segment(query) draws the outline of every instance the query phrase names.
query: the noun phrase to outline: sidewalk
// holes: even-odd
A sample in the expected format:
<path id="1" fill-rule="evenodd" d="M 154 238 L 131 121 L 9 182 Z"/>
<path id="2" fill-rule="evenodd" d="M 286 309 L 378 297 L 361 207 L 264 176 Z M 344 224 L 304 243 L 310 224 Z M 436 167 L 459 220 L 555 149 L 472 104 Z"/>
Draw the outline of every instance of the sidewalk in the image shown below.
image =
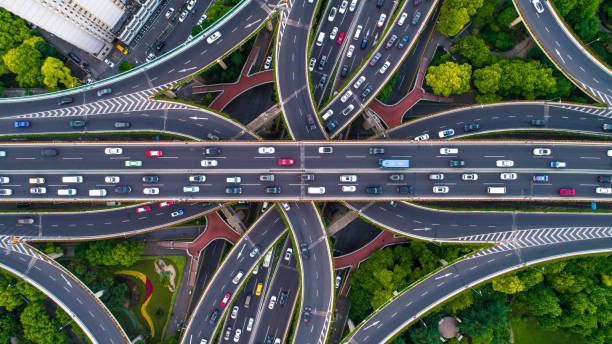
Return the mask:
<path id="1" fill-rule="evenodd" d="M 251 74 L 248 73 L 256 59 L 259 51 L 259 47 L 256 48 L 252 49 L 247 61 L 243 67 L 240 75 L 237 81 L 233 83 L 211 85 L 196 87 L 192 87 L 192 94 L 208 93 L 213 92 L 221 92 L 212 102 L 209 107 L 220 112 L 236 97 L 251 88 L 264 84 L 274 82 L 274 70 L 268 70 Z"/>
<path id="2" fill-rule="evenodd" d="M 395 237 L 393 233 L 388 231 L 384 231 L 379 235 L 366 245 L 357 250 L 345 255 L 334 258 L 334 269 L 339 269 L 349 267 L 353 273 L 358 267 L 361 262 L 365 260 L 375 251 L 387 246 L 406 242 L 410 241 L 404 237 Z"/>

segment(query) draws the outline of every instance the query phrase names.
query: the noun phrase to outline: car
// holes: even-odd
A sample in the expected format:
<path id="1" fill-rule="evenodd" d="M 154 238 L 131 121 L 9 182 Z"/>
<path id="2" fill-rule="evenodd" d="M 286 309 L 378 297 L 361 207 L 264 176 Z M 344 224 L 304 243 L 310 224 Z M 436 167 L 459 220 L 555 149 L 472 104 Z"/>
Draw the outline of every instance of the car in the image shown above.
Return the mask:
<path id="1" fill-rule="evenodd" d="M 539 183 L 540 182 L 548 182 L 549 180 L 549 179 L 548 175 L 534 175 L 533 178 L 533 182 Z"/>
<path id="2" fill-rule="evenodd" d="M 421 141 L 428 140 L 430 138 L 429 134 L 423 134 L 419 136 L 418 136 L 413 139 L 415 141 Z"/>
<path id="3" fill-rule="evenodd" d="M 369 64 L 372 67 L 374 67 L 382 55 L 382 53 L 380 52 L 376 52 L 374 56 L 370 59 Z"/>
<path id="4" fill-rule="evenodd" d="M 351 58 L 353 55 L 355 48 L 355 46 L 354 45 L 350 45 L 348 49 L 347 48 L 347 52 L 346 56 L 347 58 Z"/>
<path id="5" fill-rule="evenodd" d="M 612 194 L 612 188 L 608 187 L 596 187 L 595 192 L 598 194 Z"/>
<path id="6" fill-rule="evenodd" d="M 537 119 L 533 119 L 535 120 L 531 120 L 531 122 L 530 122 L 532 126 L 537 126 L 539 127 L 547 125 L 545 120 Z"/>
<path id="7" fill-rule="evenodd" d="M 155 187 L 150 187 L 152 188 L 144 188 L 143 190 L 143 194 L 148 195 L 155 195 L 159 194 L 159 188 Z"/>
<path id="8" fill-rule="evenodd" d="M 249 255 L 252 259 L 253 258 L 258 254 L 260 250 L 259 246 L 255 245 L 257 246 L 254 246 L 252 250 L 250 251 Z"/>
<path id="9" fill-rule="evenodd" d="M 159 176 L 155 175 L 146 175 L 141 178 L 141 179 L 143 183 L 155 183 L 159 182 Z"/>
<path id="10" fill-rule="evenodd" d="M 108 59 L 104 59 L 104 62 L 111 68 L 115 67 L 114 66 L 114 63 Z"/>
<path id="11" fill-rule="evenodd" d="M 129 128 L 131 127 L 131 123 L 130 122 L 122 121 L 117 121 L 114 123 L 114 127 L 119 129 L 122 128 Z"/>
<path id="12" fill-rule="evenodd" d="M 62 105 L 71 104 L 73 102 L 73 98 L 69 97 L 61 97 L 58 101 L 58 105 Z"/>
<path id="13" fill-rule="evenodd" d="M 404 179 L 404 175 L 402 174 L 392 174 L 388 176 L 388 177 L 390 181 L 403 181 Z"/>
<path id="14" fill-rule="evenodd" d="M 499 167 L 513 167 L 514 165 L 514 161 L 512 160 L 496 160 L 496 166 Z"/>
<path id="15" fill-rule="evenodd" d="M 345 37 L 345 33 L 344 32 L 340 32 L 336 41 L 337 43 L 337 44 L 341 45 Z"/>
<path id="16" fill-rule="evenodd" d="M 190 182 L 202 183 L 206 181 L 206 176 L 204 175 L 191 175 L 193 176 L 189 176 L 189 178 L 188 178 Z"/>
<path id="17" fill-rule="evenodd" d="M 85 127 L 86 123 L 85 121 L 81 120 L 73 120 L 69 122 L 70 127 L 77 128 Z"/>
<path id="18" fill-rule="evenodd" d="M 240 338 L 242 330 L 239 328 L 237 329 L 236 329 L 233 340 L 236 344 L 237 343 L 240 341 Z"/>
<path id="19" fill-rule="evenodd" d="M 286 202 L 282 202 L 280 203 L 282 207 L 285 211 L 289 211 L 291 209 L 289 204 Z"/>
<path id="20" fill-rule="evenodd" d="M 385 74 L 387 70 L 390 66 L 390 61 L 385 61 L 385 62 L 381 68 L 379 69 L 379 73 L 381 74 Z"/>
<path id="21" fill-rule="evenodd" d="M 160 202 L 158 205 L 160 208 L 167 207 L 174 204 L 174 202 L 170 201 L 166 201 L 164 202 Z"/>
<path id="22" fill-rule="evenodd" d="M 275 181 L 273 180 L 275 179 L 273 174 L 263 174 L 259 175 L 259 181 L 271 182 Z"/>
<path id="23" fill-rule="evenodd" d="M 458 154 L 458 148 L 449 148 L 445 147 L 440 149 L 439 151 L 441 155 L 445 155 Z"/>
<path id="24" fill-rule="evenodd" d="M 268 194 L 280 194 L 281 192 L 281 187 L 279 186 L 273 186 L 269 187 L 265 187 L 264 191 Z"/>
<path id="25" fill-rule="evenodd" d="M 252 317 L 251 316 L 248 320 L 248 321 L 246 329 L 247 332 L 251 332 L 254 324 L 254 318 Z"/>
<path id="26" fill-rule="evenodd" d="M 518 176 L 517 173 L 501 173 L 500 175 L 500 179 L 503 180 L 516 180 Z"/>
<path id="27" fill-rule="evenodd" d="M 6 151 L 0 150 L 0 158 L 6 157 Z"/>
<path id="28" fill-rule="evenodd" d="M 284 305 L 286 303 L 288 296 L 288 291 L 281 290 L 279 298 L 279 305 Z"/>
<path id="29" fill-rule="evenodd" d="M 612 176 L 606 175 L 599 175 L 597 179 L 599 183 L 608 183 L 612 182 Z"/>
<path id="30" fill-rule="evenodd" d="M 412 23 L 412 25 L 416 25 L 419 21 L 421 16 L 421 12 L 418 10 L 416 10 L 413 16 Z"/>
<path id="31" fill-rule="evenodd" d="M 310 319 L 312 310 L 312 308 L 308 306 L 307 305 L 304 309 L 303 313 L 302 320 L 304 323 L 308 323 Z"/>
<path id="32" fill-rule="evenodd" d="M 343 0 L 340 6 L 338 11 L 340 14 L 344 14 L 345 13 L 348 6 L 348 2 L 347 0 Z"/>
<path id="33" fill-rule="evenodd" d="M 170 18 L 175 11 L 176 10 L 172 7 L 171 7 L 166 11 L 165 16 L 166 19 L 170 19 Z"/>
<path id="34" fill-rule="evenodd" d="M 0 179 L 0 184 L 8 184 L 10 182 L 10 178 L 5 176 L 1 176 Z"/>
<path id="35" fill-rule="evenodd" d="M 123 151 L 122 148 L 116 147 L 109 147 L 104 149 L 106 150 L 104 151 L 106 155 L 121 155 Z"/>
<path id="36" fill-rule="evenodd" d="M 242 194 L 243 190 L 242 187 L 226 187 L 225 189 L 225 193 L 228 194 Z"/>
<path id="37" fill-rule="evenodd" d="M 26 217 L 24 218 L 20 218 L 17 220 L 17 224 L 34 224 L 35 221 L 34 218 Z"/>
<path id="38" fill-rule="evenodd" d="M 219 310 L 215 308 L 210 314 L 208 320 L 210 324 L 214 323 L 217 319 L 219 314 Z"/>
<path id="39" fill-rule="evenodd" d="M 385 148 L 381 147 L 370 147 L 369 150 L 369 154 L 372 155 L 381 155 L 385 153 Z"/>
<path id="40" fill-rule="evenodd" d="M 188 16 L 189 12 L 188 10 L 184 10 L 180 13 L 179 18 L 179 22 L 183 22 L 186 18 Z"/>
<path id="41" fill-rule="evenodd" d="M 272 56 L 268 56 L 265 61 L 264 65 L 264 69 L 266 70 L 270 69 L 273 58 Z"/>
<path id="42" fill-rule="evenodd" d="M 278 165 L 283 166 L 290 166 L 295 164 L 295 160 L 290 158 L 280 158 L 282 159 L 278 159 Z"/>
<path id="43" fill-rule="evenodd" d="M 443 180 L 444 178 L 444 174 L 442 173 L 431 173 L 428 178 L 430 179 L 428 180 Z"/>
<path id="44" fill-rule="evenodd" d="M 409 185 L 408 185 L 397 186 L 396 191 L 400 194 L 411 194 L 413 191 L 413 187 Z"/>
<path id="45" fill-rule="evenodd" d="M 366 79 L 366 77 L 364 76 L 360 76 L 358 80 L 354 83 L 353 87 L 356 89 L 359 89 L 360 87 Z"/>
<path id="46" fill-rule="evenodd" d="M 125 194 L 133 192 L 131 186 L 127 185 L 123 185 L 125 186 L 118 186 L 114 188 L 114 190 L 116 193 Z"/>
<path id="47" fill-rule="evenodd" d="M 58 150 L 53 148 L 44 148 L 40 150 L 40 155 L 44 157 L 54 157 L 58 155 Z"/>
<path id="48" fill-rule="evenodd" d="M 409 36 L 406 35 L 405 34 L 400 42 L 398 42 L 397 47 L 399 49 L 403 49 L 405 47 L 409 40 Z"/>
<path id="49" fill-rule="evenodd" d="M 208 44 L 211 44 L 218 40 L 221 36 L 222 34 L 218 31 L 216 31 L 208 37 L 207 38 L 206 40 Z"/>
<path id="50" fill-rule="evenodd" d="M 602 130 L 605 131 L 612 131 L 612 123 L 606 123 L 602 124 Z"/>
<path id="51" fill-rule="evenodd" d="M 289 249 L 288 247 L 285 253 L 284 258 L 285 261 L 289 261 L 291 258 L 293 254 L 293 250 L 290 246 Z"/>
<path id="52" fill-rule="evenodd" d="M 187 4 L 187 10 L 190 10 L 191 11 L 196 3 L 196 0 L 189 0 Z"/>
<path id="53" fill-rule="evenodd" d="M 306 123 L 308 124 L 308 129 L 312 131 L 313 130 L 317 130 L 317 126 L 314 117 L 311 113 L 307 113 L 305 116 Z"/>
<path id="54" fill-rule="evenodd" d="M 537 13 L 541 13 L 540 14 L 544 12 L 544 8 L 540 0 L 533 0 L 531 1 L 537 12 Z"/>
<path id="55" fill-rule="evenodd" d="M 462 174 L 461 179 L 465 181 L 474 181 L 478 180 L 478 174 L 474 173 L 465 173 L 467 174 Z"/>
<path id="56" fill-rule="evenodd" d="M 44 184 L 46 180 L 45 179 L 44 177 L 31 177 L 33 178 L 29 178 L 28 182 L 30 183 L 28 184 Z"/>
<path id="57" fill-rule="evenodd" d="M 275 152 L 275 147 L 259 147 L 258 149 L 258 153 L 261 154 L 274 154 Z"/>
<path id="58" fill-rule="evenodd" d="M 566 162 L 560 161 L 554 161 L 550 162 L 550 167 L 553 168 L 566 168 L 567 166 Z"/>
<path id="59" fill-rule="evenodd" d="M 451 136 L 455 133 L 453 129 L 449 129 L 445 130 L 439 131 L 438 136 L 439 134 L 439 138 L 443 138 Z"/>
<path id="60" fill-rule="evenodd" d="M 357 176 L 355 175 L 341 175 L 340 178 L 340 182 L 347 183 L 353 183 L 357 182 Z"/>
<path id="61" fill-rule="evenodd" d="M 32 187 L 34 188 L 30 188 L 30 193 L 33 194 L 46 194 L 46 187 Z"/>
<path id="62" fill-rule="evenodd" d="M 398 27 L 399 26 L 403 26 L 404 23 L 408 15 L 407 12 L 403 12 L 400 16 L 397 22 Z"/>
<path id="63" fill-rule="evenodd" d="M 146 152 L 146 156 L 149 157 L 161 157 L 163 154 L 161 150 L 149 150 L 147 151 Z"/>
<path id="64" fill-rule="evenodd" d="M 418 6 L 422 1 L 423 0 L 413 0 L 413 4 L 414 6 Z"/>
<path id="65" fill-rule="evenodd" d="M 113 93 L 112 92 L 112 88 L 109 87 L 105 88 L 104 88 L 97 91 L 97 96 L 102 96 Z"/>
<path id="66" fill-rule="evenodd" d="M 433 190 L 432 188 L 433 193 L 448 193 L 449 191 L 449 187 L 447 186 L 433 186 Z"/>
<path id="67" fill-rule="evenodd" d="M 465 165 L 465 161 L 463 160 L 455 159 L 457 160 L 450 160 L 449 163 L 449 167 L 463 167 Z"/>
<path id="68" fill-rule="evenodd" d="M 575 189 L 571 188 L 563 188 L 559 189 L 559 195 L 564 196 L 574 196 L 576 192 Z"/>
<path id="69" fill-rule="evenodd" d="M 216 160 L 208 160 L 206 159 L 201 161 L 201 166 L 204 167 L 214 167 L 218 165 L 218 161 Z"/>
<path id="70" fill-rule="evenodd" d="M 463 127 L 464 132 L 469 132 L 476 131 L 480 129 L 480 124 L 472 123 L 473 124 L 468 124 Z"/>
<path id="71" fill-rule="evenodd" d="M 150 207 L 148 206 L 142 206 L 144 207 L 139 207 L 136 209 L 136 213 L 141 213 L 148 212 L 150 211 Z"/>
<path id="72" fill-rule="evenodd" d="M 333 153 L 333 147 L 325 146 L 318 148 L 318 153 L 321 154 L 329 154 Z"/>
<path id="73" fill-rule="evenodd" d="M 240 280 L 241 280 L 244 275 L 244 271 L 239 269 L 232 280 L 233 285 L 234 284 L 238 284 Z"/>
<path id="74" fill-rule="evenodd" d="M 303 243 L 301 244 L 300 245 L 300 251 L 303 258 L 307 259 L 311 256 L 310 255 L 309 249 L 307 244 Z"/>
<path id="75" fill-rule="evenodd" d="M 551 155 L 551 149 L 547 148 L 534 148 L 533 151 L 533 155 L 540 156 L 547 156 Z"/>
<path id="76" fill-rule="evenodd" d="M 177 211 L 171 213 L 171 217 L 175 217 L 182 216 L 184 212 L 183 211 L 182 209 L 178 209 Z"/>
<path id="77" fill-rule="evenodd" d="M 341 191 L 344 192 L 355 192 L 356 190 L 356 186 L 352 185 L 348 186 L 346 185 L 344 185 L 341 187 Z"/>
<path id="78" fill-rule="evenodd" d="M 27 128 L 31 126 L 31 122 L 26 120 L 22 121 L 15 121 L 14 123 L 14 127 L 17 128 Z"/>
<path id="79" fill-rule="evenodd" d="M 333 115 L 334 111 L 332 109 L 328 109 L 322 116 L 322 119 L 325 120 L 326 120 Z"/>
<path id="80" fill-rule="evenodd" d="M 376 5 L 378 9 L 379 8 L 382 8 L 384 4 L 384 0 L 378 0 Z"/>
<path id="81" fill-rule="evenodd" d="M 188 193 L 188 192 L 192 193 L 199 192 L 199 186 L 189 185 L 183 187 L 183 192 Z"/>
<path id="82" fill-rule="evenodd" d="M 351 2 L 349 6 L 349 11 L 353 12 L 356 8 L 357 2 L 359 0 L 351 0 Z"/>
<path id="83" fill-rule="evenodd" d="M 106 176 L 104 180 L 106 184 L 107 183 L 112 184 L 116 184 L 120 182 L 120 177 L 118 176 Z"/>
<path id="84" fill-rule="evenodd" d="M 321 88 L 324 86 L 327 81 L 328 74 L 327 76 L 327 74 L 323 74 L 320 80 L 319 81 L 318 87 Z"/>
<path id="85" fill-rule="evenodd" d="M 368 41 L 369 40 L 367 36 L 364 36 L 361 43 L 360 48 L 363 49 L 361 50 L 366 49 Z"/>
<path id="86" fill-rule="evenodd" d="M 352 96 L 352 92 L 351 90 L 347 90 L 342 96 L 340 100 L 341 100 L 342 103 L 344 103 Z"/>
<path id="87" fill-rule="evenodd" d="M 319 64 L 317 68 L 318 70 L 323 71 L 325 65 L 327 61 L 327 56 L 325 55 L 323 55 L 319 61 Z"/>
<path id="88" fill-rule="evenodd" d="M 228 325 L 226 328 L 224 336 L 224 340 L 229 340 L 231 335 L 232 329 L 233 329 L 232 327 Z"/>
<path id="89" fill-rule="evenodd" d="M 255 295 L 258 296 L 260 296 L 262 292 L 263 286 L 263 284 L 261 282 L 256 285 Z"/>
<path id="90" fill-rule="evenodd" d="M 141 167 L 142 165 L 142 161 L 138 160 L 126 160 L 124 164 L 126 168 L 127 167 Z"/>
<path id="91" fill-rule="evenodd" d="M 273 310 L 275 305 L 277 301 L 277 297 L 276 295 L 272 295 L 270 298 L 268 305 L 268 309 Z"/>
<path id="92" fill-rule="evenodd" d="M 377 22 L 377 26 L 378 28 L 382 28 L 385 22 L 386 18 L 387 17 L 385 13 L 381 13 Z"/>
<path id="93" fill-rule="evenodd" d="M 361 95 L 362 100 L 365 100 L 373 90 L 373 86 L 372 85 L 368 85 L 364 90 Z"/>
<path id="94" fill-rule="evenodd" d="M 206 147 L 205 149 L 204 147 L 203 153 L 204 155 L 213 156 L 217 156 L 221 154 L 221 149 L 218 147 Z"/>
<path id="95" fill-rule="evenodd" d="M 334 20 L 337 12 L 337 8 L 336 7 L 332 7 L 330 10 L 328 17 L 328 21 L 331 22 Z"/>
<path id="96" fill-rule="evenodd" d="M 371 194 L 379 194 L 383 193 L 383 190 L 381 186 L 369 186 L 371 187 L 366 187 L 366 193 Z"/>
<path id="97" fill-rule="evenodd" d="M 309 64 L 309 71 L 311 72 L 313 71 L 316 64 L 316 58 L 311 58 Z"/>
<path id="98" fill-rule="evenodd" d="M 326 129 L 329 133 L 330 132 L 335 129 L 338 125 L 339 124 L 337 120 L 334 120 L 326 124 Z"/>

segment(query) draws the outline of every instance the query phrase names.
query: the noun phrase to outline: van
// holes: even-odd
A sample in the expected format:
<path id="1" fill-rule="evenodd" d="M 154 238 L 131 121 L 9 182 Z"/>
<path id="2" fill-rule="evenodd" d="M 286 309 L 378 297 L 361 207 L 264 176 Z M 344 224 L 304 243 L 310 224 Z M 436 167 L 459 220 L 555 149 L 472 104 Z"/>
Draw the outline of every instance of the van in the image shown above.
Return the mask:
<path id="1" fill-rule="evenodd" d="M 83 177 L 81 176 L 63 176 L 62 178 L 62 182 L 65 183 L 82 183 L 83 181 Z"/>
<path id="2" fill-rule="evenodd" d="M 307 192 L 309 194 L 325 194 L 325 187 L 308 187 Z"/>
<path id="3" fill-rule="evenodd" d="M 506 192 L 506 187 L 488 187 L 487 189 L 487 193 L 490 194 L 505 194 Z"/>
<path id="4" fill-rule="evenodd" d="M 353 36 L 354 41 L 355 40 L 358 40 L 362 30 L 363 29 L 362 25 L 358 25 Z"/>
<path id="5" fill-rule="evenodd" d="M 77 191 L 76 189 L 59 189 L 57 192 L 58 196 L 72 196 L 76 195 Z"/>
<path id="6" fill-rule="evenodd" d="M 273 251 L 271 249 L 266 255 L 263 262 L 262 266 L 265 268 L 268 268 L 270 265 Z"/>
<path id="7" fill-rule="evenodd" d="M 250 304 L 251 296 L 250 294 L 246 296 L 244 304 L 244 308 L 248 308 Z"/>
<path id="8" fill-rule="evenodd" d="M 107 195 L 107 191 L 104 189 L 90 189 L 89 192 L 89 196 L 92 197 L 103 197 Z"/>
<path id="9" fill-rule="evenodd" d="M 324 32 L 320 32 L 316 42 L 316 46 L 322 46 L 323 43 L 325 38 L 325 34 Z"/>
<path id="10" fill-rule="evenodd" d="M 322 120 L 325 121 L 330 118 L 333 114 L 334 113 L 333 110 L 329 109 L 329 111 L 328 109 L 322 117 Z"/>

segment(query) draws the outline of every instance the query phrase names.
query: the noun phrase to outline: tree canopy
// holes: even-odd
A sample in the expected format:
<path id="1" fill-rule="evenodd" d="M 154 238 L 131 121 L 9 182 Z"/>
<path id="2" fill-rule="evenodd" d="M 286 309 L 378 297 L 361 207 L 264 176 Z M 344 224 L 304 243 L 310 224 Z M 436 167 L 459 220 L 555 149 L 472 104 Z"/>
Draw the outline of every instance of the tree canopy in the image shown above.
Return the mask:
<path id="1" fill-rule="evenodd" d="M 44 306 L 38 302 L 30 302 L 24 309 L 20 316 L 21 323 L 23 327 L 25 338 L 33 342 L 40 344 L 56 344 L 69 343 L 69 339 L 65 331 L 59 332 L 58 329 L 64 324 L 61 324 L 55 319 L 50 318 Z"/>
<path id="2" fill-rule="evenodd" d="M 434 93 L 445 96 L 449 96 L 455 94 L 460 94 L 469 91 L 470 87 L 470 81 L 472 73 L 472 67 L 466 63 L 460 65 L 454 62 L 450 61 L 438 66 L 429 66 L 427 72 L 425 79 L 428 86 L 432 87 Z"/>
<path id="3" fill-rule="evenodd" d="M 451 36 L 456 36 L 470 20 L 470 16 L 476 15 L 478 9 L 483 6 L 483 0 L 445 0 L 443 3 L 440 11 L 439 22 L 437 26 L 438 31 L 446 35 Z"/>
<path id="4" fill-rule="evenodd" d="M 91 264 L 95 265 L 110 266 L 121 265 L 127 267 L 133 265 L 135 261 L 139 259 L 143 251 L 143 244 L 133 241 L 128 240 L 124 241 L 108 240 L 100 240 L 80 245 L 77 254 L 80 258 L 86 260 Z"/>

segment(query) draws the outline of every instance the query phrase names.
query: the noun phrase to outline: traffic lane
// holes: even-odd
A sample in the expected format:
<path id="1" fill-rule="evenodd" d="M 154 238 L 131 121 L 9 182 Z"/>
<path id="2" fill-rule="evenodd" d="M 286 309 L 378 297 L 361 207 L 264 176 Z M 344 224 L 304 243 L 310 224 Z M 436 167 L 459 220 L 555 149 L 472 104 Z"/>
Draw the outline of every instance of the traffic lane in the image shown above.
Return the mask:
<path id="1" fill-rule="evenodd" d="M 29 240 L 46 239 L 91 239 L 132 235 L 168 226 L 207 214 L 218 209 L 221 204 L 206 202 L 175 202 L 161 208 L 158 203 L 148 203 L 109 210 L 82 212 L 48 213 L 38 212 L 4 213 L 0 214 L 0 235 L 25 237 Z M 18 219 L 29 218 L 34 220 L 34 224 L 18 224 Z M 144 213 L 137 213 L 137 209 L 148 206 L 150 210 Z M 172 217 L 171 214 L 182 209 L 182 215 Z"/>
<path id="2" fill-rule="evenodd" d="M 29 248 L 20 245 L 20 252 L 12 249 L 5 250 L 1 264 L 10 271 L 29 281 L 35 282 L 37 288 L 44 288 L 43 292 L 50 297 L 58 304 L 65 306 L 65 311 L 72 316 L 85 331 L 90 339 L 96 342 L 123 343 L 127 342 L 127 336 L 119 326 L 101 302 L 85 288 L 83 284 L 57 265 L 42 258 Z"/>
<path id="3" fill-rule="evenodd" d="M 166 40 L 166 50 L 170 50 L 186 41 L 191 34 L 191 30 L 197 23 L 211 3 L 211 0 L 198 0 L 183 22 L 178 24 L 174 31 Z M 180 15 L 180 11 L 186 8 L 186 3 L 178 3 L 175 7 L 175 13 Z"/>
<path id="4" fill-rule="evenodd" d="M 235 300 L 235 292 L 243 283 L 244 277 L 235 285 L 231 280 L 239 270 L 246 272 L 250 271 L 258 261 L 262 252 L 272 245 L 285 230 L 284 224 L 277 211 L 272 208 L 256 221 L 237 244 L 231 250 L 208 285 L 189 321 L 189 325 L 183 338 L 183 342 L 195 342 L 201 339 L 211 339 L 219 321 L 228 307 L 220 305 L 225 294 L 229 294 L 228 304 Z M 212 323 L 208 320 L 214 309 L 219 309 L 220 313 L 218 319 Z M 254 257 L 250 257 L 250 253 L 256 244 L 260 246 L 260 252 Z"/>

